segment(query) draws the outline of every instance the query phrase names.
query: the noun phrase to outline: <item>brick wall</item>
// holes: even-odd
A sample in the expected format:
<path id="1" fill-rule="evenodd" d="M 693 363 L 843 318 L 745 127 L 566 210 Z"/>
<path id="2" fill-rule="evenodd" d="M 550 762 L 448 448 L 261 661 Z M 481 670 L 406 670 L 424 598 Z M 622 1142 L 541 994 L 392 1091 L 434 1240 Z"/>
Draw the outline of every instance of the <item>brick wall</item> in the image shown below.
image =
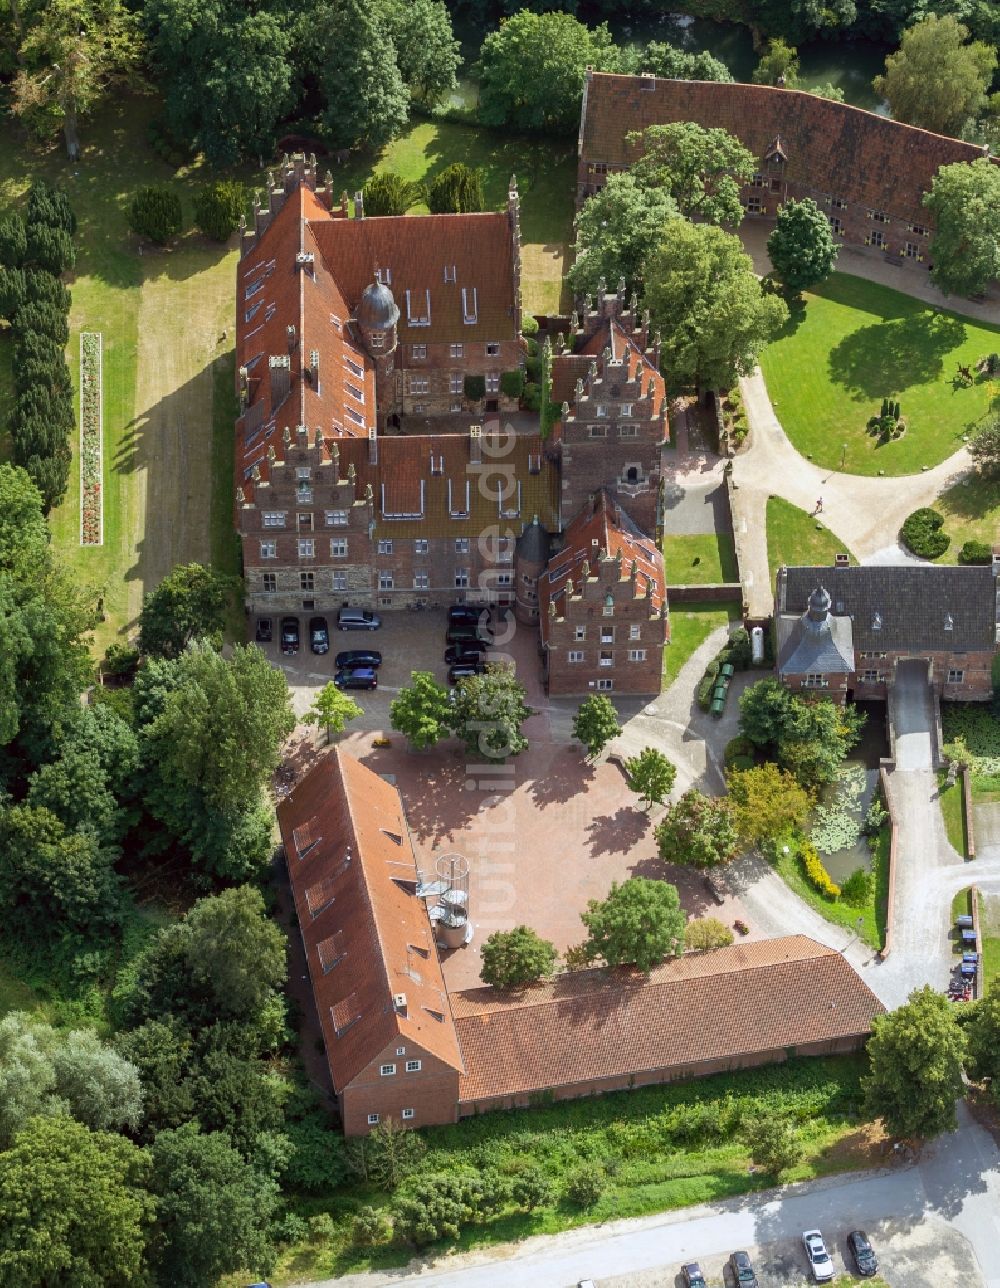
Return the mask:
<path id="1" fill-rule="evenodd" d="M 487 353 L 488 343 L 430 344 L 407 340 L 398 345 L 398 372 L 396 409 L 404 414 L 433 415 L 472 413 L 483 404 L 467 398 L 464 391 L 464 376 L 482 376 L 487 384 L 486 401 L 496 403 L 496 409 L 502 412 L 514 412 L 519 400 L 504 395 L 498 390 L 502 373 L 521 369 L 524 363 L 524 353 L 519 340 L 496 341 L 497 354 Z"/>
<path id="2" fill-rule="evenodd" d="M 614 580 L 593 576 L 570 598 L 561 600 L 562 617 L 549 619 L 545 667 L 548 692 L 553 695 L 581 695 L 601 691 L 617 695 L 658 695 L 662 685 L 663 651 L 668 631 L 667 619 L 657 611 L 652 612 L 641 583 L 635 588 L 630 579 Z M 610 591 L 614 600 L 614 614 L 605 616 L 605 595 Z M 644 653 L 640 660 L 630 660 L 629 653 Z M 570 661 L 570 655 L 582 654 L 580 660 Z"/>
<path id="3" fill-rule="evenodd" d="M 375 1124 L 369 1122 L 369 1115 L 378 1114 L 381 1122 L 391 1117 L 396 1124 L 417 1127 L 455 1122 L 457 1118 L 459 1073 L 417 1045 L 401 1040 L 390 1045 L 343 1089 L 339 1097 L 344 1133 L 349 1136 L 366 1134 Z M 407 1061 L 420 1061 L 420 1071 L 406 1071 Z M 382 1066 L 392 1066 L 396 1073 L 382 1076 Z M 412 1110 L 413 1114 L 404 1118 L 403 1110 Z"/>
<path id="4" fill-rule="evenodd" d="M 942 700 L 987 701 L 992 697 L 992 651 L 960 652 L 936 651 L 915 653 L 901 650 L 867 658 L 863 653 L 855 659 L 860 670 L 850 675 L 829 677 L 829 688 L 814 688 L 805 684 L 804 677 L 783 677 L 786 687 L 795 692 L 814 693 L 842 703 L 849 695 L 855 700 L 886 700 L 888 686 L 898 662 L 916 658 L 929 661 L 931 682 Z M 962 681 L 948 679 L 951 672 L 962 672 Z M 874 671 L 879 679 L 865 679 L 865 671 Z"/>

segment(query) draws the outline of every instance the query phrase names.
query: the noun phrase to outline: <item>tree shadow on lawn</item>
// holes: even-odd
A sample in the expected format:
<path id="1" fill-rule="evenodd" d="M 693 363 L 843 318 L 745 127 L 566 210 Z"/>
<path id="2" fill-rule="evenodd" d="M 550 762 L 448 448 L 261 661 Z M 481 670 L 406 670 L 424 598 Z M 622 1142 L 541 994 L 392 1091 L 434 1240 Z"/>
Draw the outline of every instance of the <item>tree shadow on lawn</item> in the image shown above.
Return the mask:
<path id="1" fill-rule="evenodd" d="M 950 315 L 926 311 L 916 316 L 888 320 L 862 327 L 846 336 L 834 347 L 829 356 L 828 365 L 831 381 L 845 388 L 855 402 L 899 394 L 914 385 L 924 384 L 941 376 L 946 355 L 965 342 L 966 329 L 963 323 Z"/>

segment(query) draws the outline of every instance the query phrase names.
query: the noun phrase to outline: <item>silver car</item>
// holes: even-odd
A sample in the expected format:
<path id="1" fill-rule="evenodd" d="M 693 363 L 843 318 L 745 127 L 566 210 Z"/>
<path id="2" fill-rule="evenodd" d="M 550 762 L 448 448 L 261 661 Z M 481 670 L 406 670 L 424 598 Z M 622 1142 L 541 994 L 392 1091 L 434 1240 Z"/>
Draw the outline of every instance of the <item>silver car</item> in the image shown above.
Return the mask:
<path id="1" fill-rule="evenodd" d="M 834 1267 L 820 1230 L 811 1230 L 803 1233 L 802 1239 L 814 1281 L 818 1283 L 831 1281 L 834 1276 Z"/>

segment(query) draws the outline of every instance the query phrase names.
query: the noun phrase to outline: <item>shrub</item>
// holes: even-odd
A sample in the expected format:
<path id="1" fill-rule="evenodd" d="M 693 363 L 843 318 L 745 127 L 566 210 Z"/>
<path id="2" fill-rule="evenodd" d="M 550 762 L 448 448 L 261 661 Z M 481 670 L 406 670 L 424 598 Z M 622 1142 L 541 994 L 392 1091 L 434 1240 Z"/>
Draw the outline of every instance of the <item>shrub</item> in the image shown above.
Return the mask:
<path id="1" fill-rule="evenodd" d="M 391 1228 L 389 1220 L 383 1212 L 371 1206 L 364 1206 L 358 1210 L 353 1220 L 351 1234 L 354 1245 L 358 1247 L 372 1247 L 385 1241 L 389 1236 Z"/>
<path id="2" fill-rule="evenodd" d="M 854 907 L 862 907 L 868 902 L 871 896 L 874 884 L 874 878 L 872 874 L 859 866 L 847 879 L 841 888 L 841 897 L 844 902 Z"/>
<path id="3" fill-rule="evenodd" d="M 685 947 L 690 950 L 699 951 L 719 948 L 731 945 L 735 939 L 731 930 L 716 918 L 707 917 L 690 921 L 685 928 Z"/>
<path id="4" fill-rule="evenodd" d="M 704 711 L 708 711 L 711 705 L 712 693 L 717 681 L 720 670 L 720 662 L 716 656 L 709 664 L 704 673 L 702 678 L 697 687 L 696 696 L 699 707 Z"/>
<path id="5" fill-rule="evenodd" d="M 63 230 L 71 237 L 77 230 L 77 221 L 66 193 L 60 188 L 51 186 L 41 180 L 35 180 L 30 191 L 26 207 L 26 224 L 42 224 Z"/>
<path id="6" fill-rule="evenodd" d="M 593 1163 L 583 1163 L 573 1169 L 566 1178 L 565 1189 L 566 1197 L 577 1206 L 587 1209 L 594 1207 L 603 1195 L 606 1185 L 606 1173 Z"/>
<path id="7" fill-rule="evenodd" d="M 992 560 L 992 548 L 989 543 L 975 540 L 969 540 L 962 545 L 959 554 L 959 561 L 964 564 L 989 564 Z"/>
<path id="8" fill-rule="evenodd" d="M 74 267 L 76 260 L 76 251 L 71 237 L 64 229 L 43 224 L 27 226 L 25 262 L 58 276 Z"/>
<path id="9" fill-rule="evenodd" d="M 314 1243 L 330 1241 L 334 1236 L 336 1227 L 331 1214 L 327 1212 L 321 1212 L 308 1217 L 309 1238 Z"/>
<path id="10" fill-rule="evenodd" d="M 838 899 L 841 894 L 840 888 L 833 882 L 813 845 L 807 841 L 803 841 L 800 847 L 799 856 L 802 862 L 806 877 L 812 886 L 822 894 L 832 899 Z"/>
<path id="11" fill-rule="evenodd" d="M 510 1198 L 514 1205 L 519 1209 L 531 1212 L 538 1208 L 551 1204 L 554 1196 L 554 1188 L 552 1183 L 538 1165 L 529 1164 L 517 1173 L 510 1182 Z"/>
<path id="12" fill-rule="evenodd" d="M 11 213 L 0 219 L 0 264 L 12 268 L 18 268 L 24 264 L 27 246 L 25 225 L 21 216 L 15 213 Z"/>
<path id="13" fill-rule="evenodd" d="M 903 523 L 900 535 L 903 542 L 914 554 L 920 557 L 930 559 L 939 558 L 948 548 L 951 539 L 943 532 L 944 518 L 940 513 L 927 506 L 912 512 Z"/>
<path id="14" fill-rule="evenodd" d="M 754 746 L 745 736 L 739 735 L 729 740 L 724 751 L 724 763 L 726 768 L 743 767 L 736 763 L 749 758 L 752 765 Z"/>
<path id="15" fill-rule="evenodd" d="M 528 337 L 537 335 L 539 328 L 538 320 L 533 316 L 529 314 L 525 314 L 522 318 L 522 322 L 521 331 L 523 336 Z"/>
<path id="16" fill-rule="evenodd" d="M 120 675 L 127 674 L 135 670 L 138 665 L 140 654 L 138 649 L 118 642 L 112 642 L 106 649 L 103 662 L 103 670 L 105 674 L 114 675 Z"/>
<path id="17" fill-rule="evenodd" d="M 524 391 L 525 383 L 525 373 L 519 369 L 515 369 L 501 373 L 500 384 L 501 391 L 506 397 L 519 399 Z"/>
<path id="18" fill-rule="evenodd" d="M 11 320 L 26 301 L 26 280 L 24 270 L 17 268 L 9 268 L 0 264 L 0 318 Z"/>
<path id="19" fill-rule="evenodd" d="M 197 228 L 207 236 L 218 242 L 226 242 L 237 228 L 246 206 L 246 190 L 242 184 L 231 180 L 213 182 L 201 190 L 195 202 L 195 223 Z"/>
<path id="20" fill-rule="evenodd" d="M 422 1137 L 414 1131 L 395 1124 L 390 1117 L 376 1126 L 367 1136 L 354 1138 L 347 1143 L 347 1161 L 351 1171 L 359 1178 L 387 1192 L 394 1190 L 417 1169 L 426 1154 L 427 1146 Z"/>
<path id="21" fill-rule="evenodd" d="M 149 186 L 141 189 L 136 193 L 129 208 L 128 217 L 129 224 L 134 232 L 149 239 L 159 245 L 164 245 L 181 231 L 183 220 L 183 212 L 180 197 L 170 189 L 162 186 Z"/>
<path id="22" fill-rule="evenodd" d="M 362 191 L 365 215 L 374 216 L 404 216 L 406 211 L 423 200 L 424 191 L 421 185 L 410 182 L 393 173 L 377 173 L 368 180 Z"/>
<path id="23" fill-rule="evenodd" d="M 273 1232 L 276 1241 L 281 1244 L 291 1245 L 303 1242 L 308 1238 L 309 1230 L 304 1219 L 293 1212 L 287 1212 L 274 1223 Z"/>
<path id="24" fill-rule="evenodd" d="M 430 183 L 427 194 L 427 203 L 432 213 L 475 213 L 483 210 L 485 203 L 481 172 L 457 161 L 446 167 Z"/>
<path id="25" fill-rule="evenodd" d="M 466 375 L 464 378 L 464 389 L 465 397 L 470 401 L 475 402 L 484 398 L 486 392 L 485 381 L 485 377 L 481 375 Z"/>
<path id="26" fill-rule="evenodd" d="M 477 1217 L 475 1177 L 466 1174 L 432 1174 L 415 1183 L 409 1191 L 397 1199 L 393 1212 L 393 1226 L 398 1237 L 421 1248 L 442 1238 L 458 1239 L 462 1226 Z"/>
<path id="27" fill-rule="evenodd" d="M 291 1154 L 285 1169 L 285 1177 L 289 1185 L 298 1190 L 315 1193 L 325 1192 L 340 1184 L 349 1172 L 344 1139 L 339 1132 L 332 1130 L 325 1114 L 318 1109 L 307 1113 L 298 1121 L 287 1123 L 285 1130 L 291 1147 Z"/>
<path id="28" fill-rule="evenodd" d="M 797 1134 L 787 1118 L 765 1116 L 754 1121 L 747 1135 L 747 1142 L 752 1160 L 767 1172 L 776 1177 L 796 1164 L 801 1155 Z"/>
<path id="29" fill-rule="evenodd" d="M 526 411 L 537 412 L 541 410 L 541 392 L 540 385 L 531 381 L 525 383 L 521 398 L 522 405 Z"/>
<path id="30" fill-rule="evenodd" d="M 48 271 L 29 268 L 24 273 L 26 302 L 51 305 L 64 313 L 68 313 L 71 305 L 71 293 L 64 283 Z"/>

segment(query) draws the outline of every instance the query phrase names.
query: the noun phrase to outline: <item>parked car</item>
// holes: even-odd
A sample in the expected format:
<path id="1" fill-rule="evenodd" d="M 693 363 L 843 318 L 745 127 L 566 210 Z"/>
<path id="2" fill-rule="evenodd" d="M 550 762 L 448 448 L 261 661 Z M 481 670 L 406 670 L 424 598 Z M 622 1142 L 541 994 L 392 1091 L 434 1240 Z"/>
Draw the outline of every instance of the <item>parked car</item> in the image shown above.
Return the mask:
<path id="1" fill-rule="evenodd" d="M 273 627 L 271 617 L 262 617 L 257 620 L 255 635 L 256 642 L 271 642 Z"/>
<path id="2" fill-rule="evenodd" d="M 455 685 L 464 679 L 485 673 L 485 665 L 480 661 L 471 661 L 454 665 L 449 668 L 448 677 L 450 684 Z"/>
<path id="3" fill-rule="evenodd" d="M 309 625 L 310 643 L 313 654 L 324 655 L 329 651 L 330 644 L 327 619 L 321 616 L 317 616 L 310 619 Z"/>
<path id="4" fill-rule="evenodd" d="M 735 1251 L 730 1255 L 729 1264 L 735 1283 L 740 1288 L 760 1288 L 755 1274 L 749 1254 L 745 1251 Z"/>
<path id="5" fill-rule="evenodd" d="M 847 1242 L 853 1258 L 858 1274 L 863 1277 L 870 1277 L 875 1275 L 879 1269 L 876 1254 L 866 1233 L 860 1230 L 856 1230 L 849 1233 Z"/>
<path id="6" fill-rule="evenodd" d="M 338 628 L 343 631 L 350 630 L 374 630 L 379 629 L 382 623 L 379 615 L 367 610 L 356 608 L 347 607 L 341 609 L 338 614 Z"/>
<path id="7" fill-rule="evenodd" d="M 281 652 L 285 655 L 295 655 L 299 649 L 300 640 L 298 619 L 294 617 L 285 617 L 281 619 L 280 634 Z"/>
<path id="8" fill-rule="evenodd" d="M 347 668 L 360 667 L 367 667 L 378 668 L 382 663 L 382 655 L 379 651 L 373 650 L 358 649 L 342 651 L 335 656 L 335 665 L 338 670 Z"/>
<path id="9" fill-rule="evenodd" d="M 828 1282 L 834 1278 L 834 1267 L 821 1233 L 818 1229 L 803 1232 L 802 1239 L 809 1263 L 811 1273 L 815 1282 Z"/>
<path id="10" fill-rule="evenodd" d="M 706 1288 L 706 1282 L 698 1262 L 693 1262 L 682 1265 L 681 1270 L 684 1281 L 684 1288 Z"/>
<path id="11" fill-rule="evenodd" d="M 375 690 L 378 686 L 377 673 L 375 669 L 370 667 L 350 668 L 337 671 L 334 678 L 334 684 L 341 689 Z"/>
<path id="12" fill-rule="evenodd" d="M 446 664 L 451 665 L 471 661 L 481 660 L 490 647 L 486 642 L 477 639 L 473 639 L 463 643 L 451 644 L 445 650 L 444 659 Z"/>
<path id="13" fill-rule="evenodd" d="M 446 644 L 462 644 L 470 642 L 480 642 L 489 645 L 493 643 L 492 632 L 486 627 L 464 624 L 449 626 L 446 635 Z"/>
<path id="14" fill-rule="evenodd" d="M 448 610 L 448 619 L 449 625 L 466 623 L 471 625 L 488 624 L 490 620 L 491 611 L 488 606 L 465 604 L 450 606 Z"/>

